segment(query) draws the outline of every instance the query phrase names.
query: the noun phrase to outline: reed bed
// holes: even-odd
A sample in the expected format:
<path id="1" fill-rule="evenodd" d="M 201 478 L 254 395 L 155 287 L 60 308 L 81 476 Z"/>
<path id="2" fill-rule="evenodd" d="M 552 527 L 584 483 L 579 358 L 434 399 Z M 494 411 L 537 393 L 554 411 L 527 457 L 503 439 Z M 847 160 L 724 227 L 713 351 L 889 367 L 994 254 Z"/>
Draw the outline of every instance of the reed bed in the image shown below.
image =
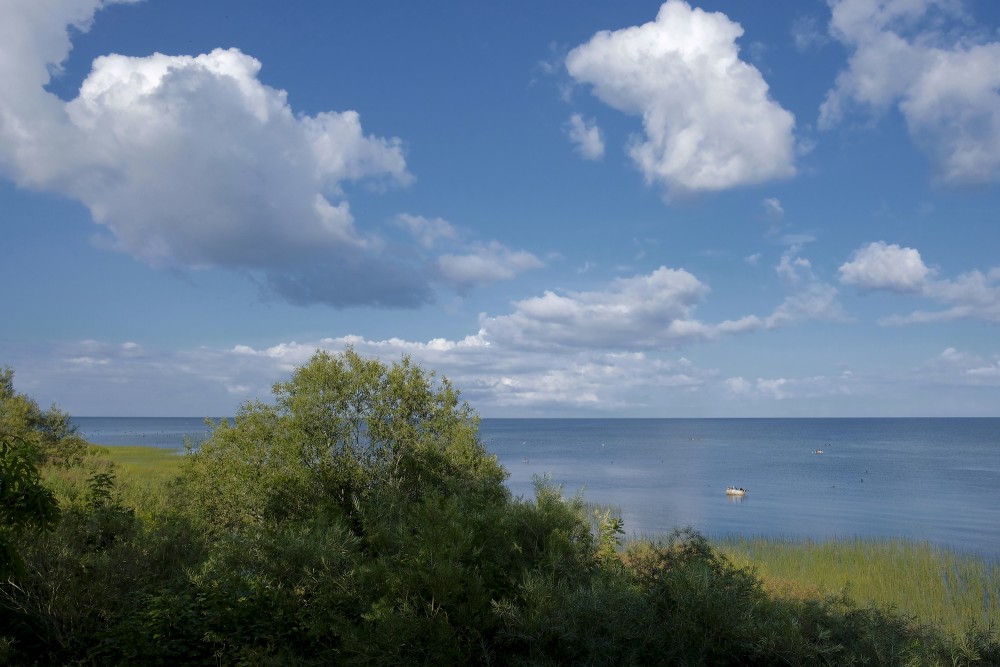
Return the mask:
<path id="1" fill-rule="evenodd" d="M 154 515 L 163 510 L 167 501 L 166 487 L 180 472 L 184 453 L 171 449 L 137 446 L 105 446 L 91 445 L 87 448 L 84 467 L 47 467 L 43 472 L 44 481 L 54 492 L 62 504 L 78 504 L 85 501 L 89 478 L 96 473 L 112 473 L 116 481 L 117 492 L 125 503 L 145 515 Z"/>
<path id="2" fill-rule="evenodd" d="M 770 592 L 776 595 L 804 598 L 818 594 L 843 594 L 862 605 L 871 604 L 884 609 L 893 609 L 916 618 L 917 622 L 934 624 L 957 637 L 971 630 L 994 634 L 1000 631 L 1000 562 L 974 555 L 962 554 L 926 543 L 892 539 L 839 539 L 819 542 L 765 537 L 746 538 L 732 537 L 715 541 L 715 545 L 735 565 L 754 569 Z"/>
<path id="3" fill-rule="evenodd" d="M 162 484 L 175 477 L 180 471 L 183 452 L 173 449 L 138 446 L 90 446 L 90 453 L 97 458 L 105 459 L 116 464 L 118 476 L 132 478 L 150 485 Z"/>

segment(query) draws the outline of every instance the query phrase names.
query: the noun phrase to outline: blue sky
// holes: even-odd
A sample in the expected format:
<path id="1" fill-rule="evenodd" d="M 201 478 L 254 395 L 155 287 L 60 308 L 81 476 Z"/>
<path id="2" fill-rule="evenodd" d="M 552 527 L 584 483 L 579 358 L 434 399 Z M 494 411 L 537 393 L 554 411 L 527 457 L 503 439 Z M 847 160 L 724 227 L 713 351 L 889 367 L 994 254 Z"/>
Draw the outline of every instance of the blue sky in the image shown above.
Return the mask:
<path id="1" fill-rule="evenodd" d="M 784 0 L 772 2 L 299 2 L 7 0 L 0 7 L 0 364 L 13 366 L 17 388 L 77 415 L 228 415 L 244 400 L 261 397 L 320 347 L 396 359 L 405 354 L 449 377 L 483 416 L 1000 416 L 1000 5 L 990 0 Z"/>

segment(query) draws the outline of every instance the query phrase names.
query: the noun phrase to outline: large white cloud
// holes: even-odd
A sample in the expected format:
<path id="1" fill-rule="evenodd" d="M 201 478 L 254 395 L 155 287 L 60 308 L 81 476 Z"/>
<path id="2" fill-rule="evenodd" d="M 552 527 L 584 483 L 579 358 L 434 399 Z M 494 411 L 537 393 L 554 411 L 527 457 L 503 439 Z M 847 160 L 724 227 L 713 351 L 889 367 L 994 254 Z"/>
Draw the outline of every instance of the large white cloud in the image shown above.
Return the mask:
<path id="1" fill-rule="evenodd" d="M 957 320 L 967 318 L 1000 323 L 1000 267 L 985 273 L 975 269 L 952 279 L 937 279 L 935 272 L 924 264 L 917 250 L 879 241 L 865 245 L 853 252 L 851 260 L 840 266 L 840 281 L 857 286 L 861 291 L 884 290 L 915 295 L 940 304 L 944 309 L 932 311 L 917 310 L 906 316 L 894 315 L 882 319 L 881 323 L 895 325 Z"/>
<path id="2" fill-rule="evenodd" d="M 662 5 L 654 22 L 615 31 L 601 31 L 569 53 L 565 61 L 569 74 L 579 82 L 592 85 L 594 94 L 607 104 L 623 112 L 642 116 L 645 136 L 631 143 L 628 151 L 649 182 L 663 185 L 669 195 L 720 190 L 794 175 L 794 117 L 769 97 L 769 87 L 757 69 L 740 59 L 736 41 L 744 31 L 722 13 L 708 13 L 681 0 L 669 0 Z"/>
<path id="3" fill-rule="evenodd" d="M 895 106 L 903 114 L 912 138 L 930 156 L 940 181 L 956 185 L 991 183 L 1000 180 L 1000 67 L 1000 40 L 974 31 L 963 12 L 961 0 L 829 0 L 832 10 L 830 33 L 852 51 L 847 67 L 838 75 L 835 87 L 828 94 L 822 106 L 819 121 L 821 129 L 833 127 L 855 106 L 880 114 Z"/>
<path id="4" fill-rule="evenodd" d="M 513 314 L 494 317 L 484 317 L 480 325 L 489 336 L 517 346 L 598 347 L 626 349 L 652 348 L 672 343 L 681 343 L 710 337 L 715 329 L 692 318 L 694 309 L 708 291 L 708 287 L 687 271 L 662 267 L 649 274 L 616 279 L 607 290 L 561 293 L 547 291 L 541 296 L 515 302 Z"/>
<path id="5" fill-rule="evenodd" d="M 258 77 L 262 63 L 234 48 L 192 56 L 151 55 L 145 58 L 110 55 L 97 58 L 74 99 L 65 102 L 44 89 L 53 72 L 69 55 L 68 25 L 85 31 L 104 3 L 99 0 L 9 1 L 0 6 L 0 171 L 23 187 L 62 193 L 83 203 L 108 233 L 101 242 L 158 267 L 222 267 L 250 273 L 267 289 L 297 303 L 324 302 L 335 305 L 412 306 L 431 299 L 432 264 L 356 225 L 344 186 L 358 180 L 405 185 L 411 181 L 400 140 L 366 135 L 356 111 L 324 112 L 309 116 L 292 111 L 284 91 L 263 84 Z"/>

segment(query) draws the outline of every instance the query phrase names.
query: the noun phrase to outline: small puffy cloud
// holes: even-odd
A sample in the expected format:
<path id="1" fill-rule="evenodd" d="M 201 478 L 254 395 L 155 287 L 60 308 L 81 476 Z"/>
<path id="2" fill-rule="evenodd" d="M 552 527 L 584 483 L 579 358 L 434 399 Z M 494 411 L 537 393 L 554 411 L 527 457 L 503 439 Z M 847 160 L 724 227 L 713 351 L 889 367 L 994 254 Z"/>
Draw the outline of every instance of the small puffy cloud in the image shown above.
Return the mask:
<path id="1" fill-rule="evenodd" d="M 567 135 L 574 145 L 578 154 L 585 159 L 599 161 L 604 156 L 605 146 L 602 134 L 595 121 L 585 121 L 580 114 L 573 114 L 566 124 L 565 129 Z"/>
<path id="2" fill-rule="evenodd" d="M 935 272 L 924 264 L 917 250 L 879 242 L 864 245 L 854 252 L 851 259 L 840 267 L 841 282 L 858 286 L 862 291 L 885 290 L 918 296 L 945 306 L 943 310 L 928 311 L 919 310 L 906 315 L 894 315 L 881 319 L 881 324 L 898 325 L 947 321 L 968 318 L 1000 323 L 1000 270 L 994 268 L 985 273 L 975 270 L 960 275 L 953 279 L 937 279 Z"/>
<path id="3" fill-rule="evenodd" d="M 438 257 L 437 264 L 441 275 L 445 281 L 460 287 L 466 287 L 509 279 L 522 272 L 543 267 L 544 263 L 536 256 L 526 251 L 514 251 L 495 241 L 485 244 L 476 244 L 463 254 L 444 254 Z"/>
<path id="4" fill-rule="evenodd" d="M 796 244 L 787 250 L 782 256 L 779 263 L 775 268 L 776 273 L 787 283 L 794 285 L 807 280 L 813 280 L 812 265 L 808 259 L 798 256 L 801 246 Z"/>
<path id="5" fill-rule="evenodd" d="M 918 292 L 922 290 L 932 272 L 923 262 L 918 251 L 914 249 L 880 241 L 867 244 L 854 252 L 850 261 L 844 263 L 839 269 L 841 282 L 852 285 L 866 291 L 881 289 L 899 292 Z"/>
<path id="6" fill-rule="evenodd" d="M 569 53 L 565 62 L 569 74 L 578 82 L 592 85 L 594 94 L 614 109 L 643 117 L 644 137 L 633 139 L 628 152 L 648 182 L 663 185 L 668 196 L 715 191 L 794 175 L 794 117 L 769 97 L 769 89 L 758 69 L 740 59 L 736 41 L 744 31 L 722 13 L 708 13 L 681 0 L 669 0 L 662 5 L 654 22 L 615 31 L 601 31 Z"/>
<path id="7" fill-rule="evenodd" d="M 838 76 L 834 88 L 829 91 L 820 111 L 819 126 L 825 130 L 837 125 L 854 106 L 880 114 L 895 106 L 904 115 L 911 138 L 930 156 L 940 181 L 954 185 L 984 184 L 1000 181 L 1000 67 L 1000 40 L 974 31 L 956 0 L 828 0 L 832 10 L 830 33 L 851 51 L 848 66 Z"/>

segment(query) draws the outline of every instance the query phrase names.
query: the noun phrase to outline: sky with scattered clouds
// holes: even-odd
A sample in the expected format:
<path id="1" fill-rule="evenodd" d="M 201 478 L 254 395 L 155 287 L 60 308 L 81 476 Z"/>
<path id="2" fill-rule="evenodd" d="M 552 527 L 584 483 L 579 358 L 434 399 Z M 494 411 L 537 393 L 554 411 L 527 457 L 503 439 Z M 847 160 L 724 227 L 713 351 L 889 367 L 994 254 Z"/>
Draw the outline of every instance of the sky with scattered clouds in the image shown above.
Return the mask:
<path id="1" fill-rule="evenodd" d="M 271 3 L 179 0 L 0 0 L 0 364 L 14 367 L 17 389 L 79 416 L 231 416 L 243 401 L 260 398 L 319 348 L 356 351 L 392 361 L 404 355 L 450 378 L 479 413 L 487 417 L 1000 416 L 1000 4 L 990 0 L 668 0 L 664 2 L 469 2 Z"/>

